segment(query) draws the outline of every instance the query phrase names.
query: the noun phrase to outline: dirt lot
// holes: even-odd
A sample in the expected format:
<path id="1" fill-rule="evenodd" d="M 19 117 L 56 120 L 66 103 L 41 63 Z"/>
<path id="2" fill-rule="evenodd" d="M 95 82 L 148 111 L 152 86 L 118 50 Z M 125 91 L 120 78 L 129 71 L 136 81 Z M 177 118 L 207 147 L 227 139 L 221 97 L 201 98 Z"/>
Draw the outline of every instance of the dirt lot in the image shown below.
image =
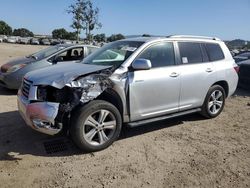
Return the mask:
<path id="1" fill-rule="evenodd" d="M 228 99 L 223 113 L 217 119 L 207 120 L 198 115 L 191 115 L 166 121 L 155 123 L 132 129 L 124 128 L 120 139 L 107 149 L 96 153 L 83 153 L 76 149 L 68 139 L 51 137 L 35 132 L 25 125 L 17 111 L 16 98 L 15 92 L 0 88 L 0 187 L 107 187 L 230 187 L 250 187 L 250 93 L 242 90 L 237 91 L 235 96 Z M 41 46 L 33 46 L 0 44 L 0 64 L 19 56 L 27 55 L 42 48 Z M 58 140 L 65 151 L 49 154 L 45 150 L 44 144 L 51 144 Z"/>

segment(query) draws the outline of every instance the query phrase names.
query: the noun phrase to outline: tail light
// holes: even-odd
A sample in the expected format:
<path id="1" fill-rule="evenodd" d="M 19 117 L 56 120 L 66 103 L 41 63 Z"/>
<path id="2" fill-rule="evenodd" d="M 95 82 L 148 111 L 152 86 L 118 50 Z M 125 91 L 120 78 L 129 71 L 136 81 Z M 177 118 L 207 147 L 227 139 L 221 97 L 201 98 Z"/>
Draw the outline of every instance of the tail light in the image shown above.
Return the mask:
<path id="1" fill-rule="evenodd" d="M 238 75 L 240 68 L 237 64 L 235 67 L 234 65 L 234 69 Z"/>

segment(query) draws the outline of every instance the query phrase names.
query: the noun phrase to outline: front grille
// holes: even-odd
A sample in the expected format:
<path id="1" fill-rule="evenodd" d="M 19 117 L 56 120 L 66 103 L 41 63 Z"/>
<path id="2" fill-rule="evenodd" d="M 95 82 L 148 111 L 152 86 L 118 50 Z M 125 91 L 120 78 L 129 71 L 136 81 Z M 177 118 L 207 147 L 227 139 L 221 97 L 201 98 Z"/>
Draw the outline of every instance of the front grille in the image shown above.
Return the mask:
<path id="1" fill-rule="evenodd" d="M 32 82 L 24 78 L 23 80 L 22 87 L 22 92 L 23 96 L 27 98 L 28 100 L 29 92 L 30 88 L 32 84 Z"/>

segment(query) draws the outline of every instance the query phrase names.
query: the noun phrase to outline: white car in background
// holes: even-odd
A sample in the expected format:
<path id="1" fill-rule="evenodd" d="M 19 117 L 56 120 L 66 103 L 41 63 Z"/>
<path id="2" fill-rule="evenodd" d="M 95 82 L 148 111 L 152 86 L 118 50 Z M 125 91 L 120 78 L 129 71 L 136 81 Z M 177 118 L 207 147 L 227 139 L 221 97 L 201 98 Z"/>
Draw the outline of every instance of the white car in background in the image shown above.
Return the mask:
<path id="1" fill-rule="evenodd" d="M 18 40 L 18 38 L 13 36 L 11 36 L 7 38 L 7 42 L 10 43 L 16 43 Z"/>

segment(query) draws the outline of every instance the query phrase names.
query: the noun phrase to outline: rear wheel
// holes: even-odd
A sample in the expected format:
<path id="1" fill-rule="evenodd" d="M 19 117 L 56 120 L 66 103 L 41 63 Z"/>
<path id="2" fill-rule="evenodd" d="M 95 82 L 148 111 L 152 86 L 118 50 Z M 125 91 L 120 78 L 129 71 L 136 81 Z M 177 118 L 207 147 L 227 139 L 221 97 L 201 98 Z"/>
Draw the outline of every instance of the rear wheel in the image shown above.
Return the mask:
<path id="1" fill-rule="evenodd" d="M 97 101 L 92 101 L 87 104 L 77 111 L 75 113 L 72 117 L 70 132 L 73 140 L 80 149 L 91 152 L 100 150 L 104 149 L 112 144 L 119 136 L 121 129 L 122 125 L 122 121 L 120 113 L 117 108 L 113 105 L 105 101 L 99 100 L 95 100 Z"/>
<path id="2" fill-rule="evenodd" d="M 225 101 L 225 91 L 222 86 L 217 85 L 215 85 L 211 87 L 208 92 L 206 98 L 202 107 L 202 115 L 208 118 L 212 118 L 216 117 L 220 114 L 224 107 Z"/>

